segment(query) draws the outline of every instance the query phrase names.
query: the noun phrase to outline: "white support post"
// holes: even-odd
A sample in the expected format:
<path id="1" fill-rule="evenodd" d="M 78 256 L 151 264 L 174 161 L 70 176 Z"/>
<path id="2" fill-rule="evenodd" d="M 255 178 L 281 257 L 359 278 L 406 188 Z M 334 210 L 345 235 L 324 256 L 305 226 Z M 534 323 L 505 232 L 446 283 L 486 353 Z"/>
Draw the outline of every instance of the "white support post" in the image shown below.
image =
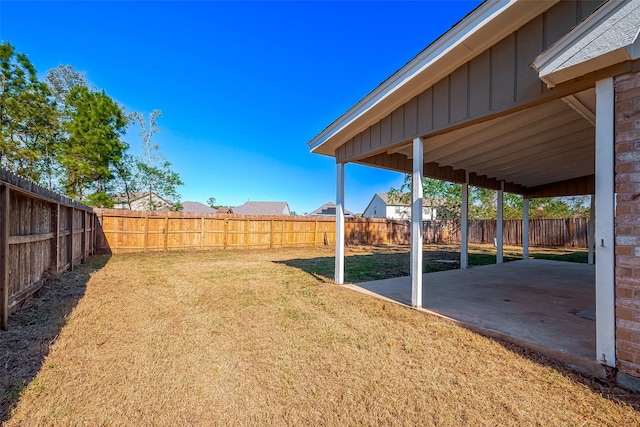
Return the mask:
<path id="1" fill-rule="evenodd" d="M 460 260 L 460 268 L 464 269 L 468 268 L 468 209 L 469 173 L 465 171 L 465 181 L 462 185 L 462 196 L 461 219 L 461 237 Z"/>
<path id="2" fill-rule="evenodd" d="M 529 258 L 529 199 L 524 198 L 523 201 L 523 216 L 522 235 L 523 257 L 525 260 Z"/>
<path id="3" fill-rule="evenodd" d="M 497 248 L 496 259 L 496 263 L 499 264 L 503 263 L 503 203 L 504 183 L 502 180 L 501 185 L 501 189 L 497 191 L 497 215 L 496 234 Z"/>
<path id="4" fill-rule="evenodd" d="M 336 226 L 335 261 L 335 283 L 339 285 L 344 284 L 344 255 L 345 237 L 344 214 L 344 163 L 337 163 L 336 186 Z"/>
<path id="5" fill-rule="evenodd" d="M 596 275 L 596 357 L 599 363 L 616 367 L 615 329 L 615 243 L 614 220 L 615 207 L 614 164 L 614 82 L 612 77 L 596 82 L 596 91 L 595 190 L 596 197 L 595 202 L 596 257 L 595 261 Z"/>
<path id="6" fill-rule="evenodd" d="M 593 266 L 594 262 L 594 251 L 595 229 L 595 195 L 591 195 L 590 200 L 590 216 L 588 222 L 588 234 L 587 238 L 588 250 L 588 264 Z"/>
<path id="7" fill-rule="evenodd" d="M 411 260 L 412 304 L 413 307 L 422 307 L 422 277 L 423 271 L 422 266 L 423 254 L 423 224 L 422 220 L 423 204 L 423 190 L 422 186 L 423 168 L 423 144 L 420 137 L 413 139 L 413 162 L 412 185 L 411 226 Z"/>

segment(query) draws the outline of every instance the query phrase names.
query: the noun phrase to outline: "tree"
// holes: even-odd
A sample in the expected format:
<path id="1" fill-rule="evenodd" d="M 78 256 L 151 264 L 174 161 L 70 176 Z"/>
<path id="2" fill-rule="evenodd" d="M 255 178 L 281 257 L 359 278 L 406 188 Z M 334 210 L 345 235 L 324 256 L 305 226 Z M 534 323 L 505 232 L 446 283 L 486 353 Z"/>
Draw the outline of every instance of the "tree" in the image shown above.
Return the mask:
<path id="1" fill-rule="evenodd" d="M 180 195 L 177 190 L 177 187 L 184 184 L 180 178 L 179 174 L 171 169 L 171 163 L 165 159 L 160 151 L 159 146 L 152 141 L 153 136 L 159 131 L 157 124 L 157 118 L 162 116 L 161 110 L 153 110 L 149 117 L 148 126 L 143 116 L 139 113 L 133 113 L 132 118 L 137 120 L 141 128 L 139 135 L 142 139 L 143 151 L 143 156 L 137 160 L 137 170 L 140 187 L 147 191 L 148 189 L 148 199 L 146 205 L 147 210 L 157 210 L 159 207 L 153 199 L 153 193 L 172 202 L 173 206 L 172 210 L 181 210 L 183 206 L 179 203 Z"/>
<path id="2" fill-rule="evenodd" d="M 137 159 L 129 153 L 125 153 L 118 161 L 114 163 L 114 180 L 113 193 L 124 199 L 130 210 L 133 208 L 131 204 L 133 197 L 133 195 L 141 190 L 137 170 Z"/>
<path id="3" fill-rule="evenodd" d="M 0 165 L 15 173 L 40 183 L 43 174 L 50 171 L 56 140 L 55 134 L 59 127 L 58 116 L 47 86 L 38 80 L 35 67 L 24 54 L 17 53 L 12 45 L 5 41 L 0 46 Z"/>
<path id="4" fill-rule="evenodd" d="M 95 206 L 104 207 L 113 207 L 113 200 L 107 192 L 107 185 L 113 178 L 112 168 L 118 163 L 128 147 L 120 138 L 126 131 L 128 120 L 120 107 L 103 92 L 90 91 L 86 86 L 75 85 L 67 94 L 66 99 L 68 121 L 64 122 L 63 129 L 68 135 L 60 149 L 60 162 L 66 172 L 62 182 L 67 195 Z"/>
<path id="5" fill-rule="evenodd" d="M 430 178 L 423 178 L 423 197 L 433 206 L 437 206 L 437 219 L 441 220 L 453 231 L 459 226 L 461 215 L 461 184 L 452 183 Z M 589 215 L 586 196 L 570 196 L 572 197 L 539 198 L 530 200 L 530 219 L 585 217 Z M 469 187 L 469 219 L 497 219 L 496 190 L 477 187 Z M 523 197 L 512 193 L 504 193 L 503 200 L 503 218 L 507 220 L 523 218 Z M 411 175 L 405 175 L 403 183 L 399 189 L 392 188 L 388 193 L 390 201 L 409 205 L 411 200 Z"/>
<path id="6" fill-rule="evenodd" d="M 207 205 L 212 208 L 216 208 L 216 201 L 215 197 L 211 197 L 207 199 Z"/>
<path id="7" fill-rule="evenodd" d="M 75 68 L 70 65 L 61 65 L 49 70 L 46 75 L 45 80 L 54 99 L 59 108 L 63 111 L 66 103 L 66 97 L 74 86 L 82 86 L 88 88 L 88 79 L 86 73 L 75 70 Z"/>

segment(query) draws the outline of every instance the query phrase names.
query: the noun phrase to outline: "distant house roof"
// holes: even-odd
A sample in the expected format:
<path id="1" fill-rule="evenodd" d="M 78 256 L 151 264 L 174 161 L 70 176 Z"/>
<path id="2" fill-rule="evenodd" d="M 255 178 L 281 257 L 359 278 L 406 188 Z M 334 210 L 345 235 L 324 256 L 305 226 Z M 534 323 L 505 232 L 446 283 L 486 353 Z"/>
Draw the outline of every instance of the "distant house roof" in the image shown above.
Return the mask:
<path id="1" fill-rule="evenodd" d="M 309 215 L 314 216 L 336 216 L 336 204 L 332 202 L 328 202 L 323 205 L 314 211 L 309 213 Z M 345 209 L 344 212 L 345 217 L 354 217 L 354 214 L 350 211 Z"/>
<path id="2" fill-rule="evenodd" d="M 232 208 L 234 214 L 249 215 L 290 215 L 290 210 L 287 202 L 260 202 L 250 201 L 238 206 Z"/>
<path id="3" fill-rule="evenodd" d="M 232 214 L 234 213 L 233 208 L 229 207 L 219 207 L 215 212 L 215 213 L 220 214 Z"/>
<path id="4" fill-rule="evenodd" d="M 218 211 L 202 203 L 190 201 L 186 201 L 181 203 L 183 207 L 182 212 L 203 213 L 215 213 Z"/>

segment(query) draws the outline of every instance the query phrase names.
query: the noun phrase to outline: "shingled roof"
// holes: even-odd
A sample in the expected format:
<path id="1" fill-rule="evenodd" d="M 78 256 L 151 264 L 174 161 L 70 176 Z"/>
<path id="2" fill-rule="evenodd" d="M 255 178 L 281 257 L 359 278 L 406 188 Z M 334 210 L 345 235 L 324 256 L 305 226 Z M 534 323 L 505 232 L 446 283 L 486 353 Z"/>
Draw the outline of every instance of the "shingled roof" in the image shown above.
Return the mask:
<path id="1" fill-rule="evenodd" d="M 234 214 L 249 215 L 271 215 L 275 216 L 280 215 L 290 216 L 290 210 L 287 202 L 270 202 L 248 201 L 242 205 L 232 208 Z"/>

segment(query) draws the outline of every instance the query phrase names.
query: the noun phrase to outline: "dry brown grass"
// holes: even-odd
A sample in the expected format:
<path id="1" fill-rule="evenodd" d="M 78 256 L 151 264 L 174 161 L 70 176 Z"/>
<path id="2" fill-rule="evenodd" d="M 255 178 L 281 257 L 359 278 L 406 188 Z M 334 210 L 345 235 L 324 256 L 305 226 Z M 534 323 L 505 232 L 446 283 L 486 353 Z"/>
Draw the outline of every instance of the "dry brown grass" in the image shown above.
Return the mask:
<path id="1" fill-rule="evenodd" d="M 283 264 L 292 259 L 320 259 L 333 256 L 327 249 L 123 255 L 111 257 L 105 267 L 92 274 L 84 292 L 49 351 L 37 375 L 20 394 L 6 426 L 59 425 L 448 425 L 561 425 L 624 426 L 640 425 L 639 396 L 578 376 L 530 352 L 474 334 L 449 322 L 329 284 L 300 269 Z M 15 316 L 10 319 L 11 329 L 17 327 Z"/>

